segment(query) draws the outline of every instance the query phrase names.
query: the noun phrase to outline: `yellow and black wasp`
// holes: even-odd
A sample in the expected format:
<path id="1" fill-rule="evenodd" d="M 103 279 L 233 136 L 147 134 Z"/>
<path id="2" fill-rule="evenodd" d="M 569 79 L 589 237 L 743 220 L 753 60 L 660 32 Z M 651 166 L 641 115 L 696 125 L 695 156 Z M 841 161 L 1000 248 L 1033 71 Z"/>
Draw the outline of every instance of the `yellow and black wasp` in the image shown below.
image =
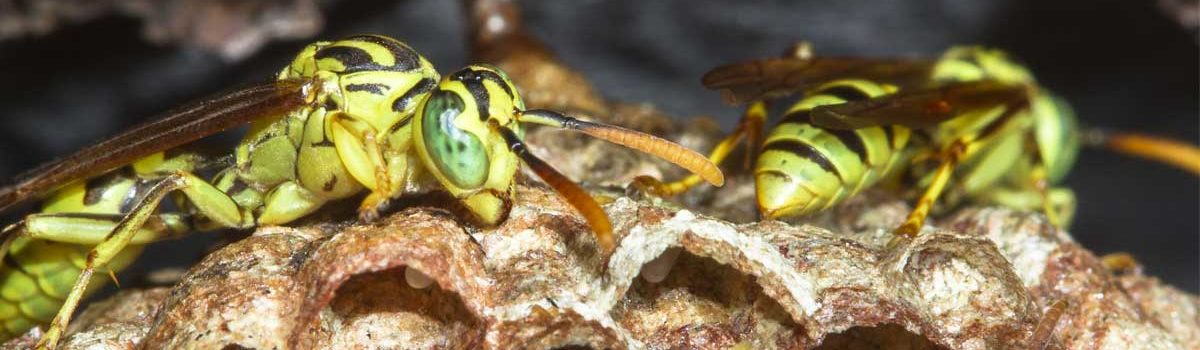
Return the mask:
<path id="1" fill-rule="evenodd" d="M 359 208 L 359 215 L 370 220 L 388 199 L 431 190 L 444 190 L 459 201 L 477 224 L 491 226 L 506 220 L 514 194 L 516 172 L 523 161 L 581 213 L 595 233 L 600 247 L 610 251 L 614 245 L 610 222 L 595 200 L 576 184 L 528 152 L 521 140 L 523 122 L 574 130 L 664 158 L 720 186 L 724 180 L 719 169 L 701 155 L 664 139 L 618 127 L 581 120 L 548 110 L 528 110 L 507 74 L 492 66 L 474 64 L 442 78 L 423 56 L 402 42 L 384 36 L 364 35 L 307 45 L 273 82 L 251 86 L 182 108 L 37 169 L 0 192 L 0 210 L 33 199 L 44 200 L 40 210 L 5 228 L 0 273 L 0 334 L 7 338 L 40 324 L 51 324 L 38 346 L 53 348 L 83 296 L 105 278 L 92 278 L 96 270 L 118 271 L 134 260 L 145 244 L 198 230 L 286 224 L 319 210 L 327 202 L 367 193 Z M 214 160 L 185 147 L 194 140 L 247 123 L 250 129 L 233 152 L 232 161 L 221 166 L 209 180 L 197 174 Z M 178 211 L 160 210 L 160 202 L 169 196 L 178 201 Z"/>
<path id="2" fill-rule="evenodd" d="M 750 103 L 736 130 L 714 148 L 709 159 L 720 164 L 744 137 L 757 149 L 753 170 L 759 211 L 764 218 L 803 216 L 827 209 L 867 188 L 880 184 L 923 189 L 910 215 L 895 232 L 909 237 L 921 231 L 928 213 L 941 196 L 1024 209 L 1044 211 L 1052 222 L 1062 227 L 1069 223 L 1075 206 L 1073 192 L 1057 186 L 1071 168 L 1082 143 L 1104 143 L 1114 149 L 1164 161 L 1200 174 L 1200 151 L 1189 145 L 1157 138 L 1126 134 L 1100 135 L 1082 132 L 1066 102 L 1039 86 L 1031 74 L 1001 51 L 974 46 L 953 48 L 937 59 L 907 58 L 814 57 L 807 44 L 799 44 L 782 57 L 726 65 L 713 69 L 702 78 L 705 87 L 722 90 L 727 103 Z M 643 189 L 663 195 L 682 193 L 701 181 L 694 176 L 670 184 L 644 177 L 637 180 Z M 804 96 L 788 107 L 778 125 L 761 137 L 771 100 L 798 93 Z"/>

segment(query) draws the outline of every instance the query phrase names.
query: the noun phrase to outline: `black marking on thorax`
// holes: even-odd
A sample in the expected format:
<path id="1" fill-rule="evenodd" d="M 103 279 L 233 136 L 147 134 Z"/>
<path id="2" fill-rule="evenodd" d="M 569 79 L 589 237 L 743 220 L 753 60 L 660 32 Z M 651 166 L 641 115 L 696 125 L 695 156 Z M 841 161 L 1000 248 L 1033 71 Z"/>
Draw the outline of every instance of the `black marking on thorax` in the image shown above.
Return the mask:
<path id="1" fill-rule="evenodd" d="M 436 81 L 429 78 L 423 78 L 400 97 L 393 101 L 391 108 L 392 112 L 399 112 L 405 110 L 410 104 L 415 102 L 414 99 L 427 93 L 433 89 L 436 85 Z"/>
<path id="2" fill-rule="evenodd" d="M 347 38 L 346 40 L 369 42 L 384 47 L 394 59 L 394 63 L 389 66 L 385 66 L 374 60 L 367 51 L 356 47 L 335 45 L 319 49 L 313 57 L 318 60 L 328 58 L 334 59 L 342 63 L 344 69 L 340 72 L 346 74 L 367 71 L 390 71 L 401 72 L 413 70 L 420 66 L 419 56 L 415 52 L 396 41 L 377 36 L 364 35 Z"/>
<path id="3" fill-rule="evenodd" d="M 123 176 L 127 169 L 117 170 L 100 176 L 89 179 L 84 183 L 85 194 L 83 198 L 83 205 L 88 206 L 94 205 L 100 202 L 103 198 L 104 193 L 112 186 L 122 180 Z"/>
<path id="4" fill-rule="evenodd" d="M 418 54 L 410 48 L 393 39 L 383 37 L 374 35 L 361 35 L 348 38 L 354 40 L 370 42 L 381 46 L 385 48 L 390 52 L 394 59 L 394 63 L 391 68 L 401 71 L 407 71 L 415 69 L 420 66 L 420 59 Z"/>
<path id="5" fill-rule="evenodd" d="M 368 92 L 372 94 L 379 95 L 384 95 L 386 90 L 391 89 L 388 85 L 377 83 L 364 83 L 360 84 L 350 84 L 346 86 L 346 91 L 350 92 L 363 91 Z"/>

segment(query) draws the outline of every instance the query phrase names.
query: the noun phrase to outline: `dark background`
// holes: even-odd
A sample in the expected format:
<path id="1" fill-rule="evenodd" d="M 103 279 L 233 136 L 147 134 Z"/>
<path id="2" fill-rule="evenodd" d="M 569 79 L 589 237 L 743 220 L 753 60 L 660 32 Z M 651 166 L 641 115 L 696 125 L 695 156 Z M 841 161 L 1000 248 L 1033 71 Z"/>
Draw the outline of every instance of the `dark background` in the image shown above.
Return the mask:
<path id="1" fill-rule="evenodd" d="M 740 112 L 719 102 L 718 94 L 699 87 L 699 76 L 714 65 L 776 54 L 796 40 L 811 40 L 818 55 L 936 55 L 953 44 L 983 44 L 1003 48 L 1026 63 L 1044 85 L 1070 100 L 1083 124 L 1162 135 L 1196 143 L 1200 126 L 1200 58 L 1195 32 L 1183 28 L 1151 1 L 1106 0 L 1034 1 L 714 1 L 620 1 L 525 1 L 525 16 L 532 30 L 569 64 L 584 71 L 606 96 L 623 101 L 652 103 L 673 115 L 712 115 L 730 127 Z M 0 178 L 7 178 L 185 102 L 247 82 L 267 80 L 309 40 L 274 42 L 245 60 L 231 63 L 196 48 L 152 45 L 141 39 L 141 21 L 118 15 L 66 26 L 48 35 L 0 42 Z M 1076 191 L 1080 204 L 1072 233 L 1081 244 L 1099 253 L 1125 250 L 1134 254 L 1152 274 L 1193 293 L 1200 291 L 1200 181 L 1185 172 L 1136 159 L 1085 149 L 1066 184 Z M 406 41 L 446 72 L 466 63 L 465 25 L 458 1 L 353 1 L 322 4 L 326 25 L 318 36 L 325 40 L 353 33 L 382 33 Z M 212 235 L 153 245 L 132 275 L 169 264 L 186 265 L 199 258 Z M 16 219 L 19 213 L 5 213 L 3 223 Z"/>

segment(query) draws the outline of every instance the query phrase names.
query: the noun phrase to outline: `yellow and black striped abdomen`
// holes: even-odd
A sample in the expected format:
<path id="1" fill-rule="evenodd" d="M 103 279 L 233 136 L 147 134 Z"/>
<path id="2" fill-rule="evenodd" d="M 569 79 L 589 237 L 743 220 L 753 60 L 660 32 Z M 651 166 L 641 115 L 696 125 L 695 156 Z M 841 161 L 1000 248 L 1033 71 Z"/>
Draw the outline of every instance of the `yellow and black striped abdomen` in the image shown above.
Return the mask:
<path id="1" fill-rule="evenodd" d="M 759 208 L 766 218 L 804 215 L 828 208 L 891 175 L 909 157 L 905 151 L 911 133 L 908 128 L 896 125 L 863 128 L 854 130 L 837 130 L 818 127 L 810 123 L 809 113 L 813 107 L 866 99 L 894 92 L 894 88 L 869 81 L 848 79 L 830 82 L 809 92 L 807 96 L 793 105 L 782 120 L 767 136 L 755 167 L 755 172 Z"/>

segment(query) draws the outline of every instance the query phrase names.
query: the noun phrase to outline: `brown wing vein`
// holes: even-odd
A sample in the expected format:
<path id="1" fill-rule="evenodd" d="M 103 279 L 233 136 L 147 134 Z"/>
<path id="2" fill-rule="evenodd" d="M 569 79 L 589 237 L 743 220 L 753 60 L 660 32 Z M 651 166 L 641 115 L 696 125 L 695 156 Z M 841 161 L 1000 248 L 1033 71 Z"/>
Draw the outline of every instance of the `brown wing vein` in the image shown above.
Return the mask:
<path id="1" fill-rule="evenodd" d="M 835 79 L 847 78 L 868 79 L 900 86 L 904 88 L 912 88 L 927 81 L 936 61 L 926 59 L 898 58 L 821 57 L 805 59 L 788 57 L 764 59 L 727 65 L 715 68 L 704 75 L 701 82 L 709 89 L 722 90 L 728 103 L 743 103 L 756 100 L 774 98 L 798 92 Z"/>
<path id="2" fill-rule="evenodd" d="M 181 146 L 204 137 L 260 118 L 282 114 L 301 106 L 308 100 L 308 81 L 274 81 L 247 87 L 188 105 L 171 111 L 158 118 L 87 147 L 75 153 L 40 166 L 19 177 L 13 185 L 0 189 L 0 210 L 28 200 L 72 181 L 99 174 L 130 163 L 141 157 Z"/>
<path id="3" fill-rule="evenodd" d="M 902 90 L 898 93 L 865 100 L 855 101 L 841 104 L 820 106 L 813 109 L 811 113 L 812 124 L 827 128 L 848 130 L 881 125 L 901 125 L 914 128 L 922 128 L 931 127 L 967 112 L 1000 106 L 1022 107 L 1030 94 L 1030 86 L 1007 84 L 992 80 L 981 80 L 949 84 L 933 88 L 920 90 Z"/>

